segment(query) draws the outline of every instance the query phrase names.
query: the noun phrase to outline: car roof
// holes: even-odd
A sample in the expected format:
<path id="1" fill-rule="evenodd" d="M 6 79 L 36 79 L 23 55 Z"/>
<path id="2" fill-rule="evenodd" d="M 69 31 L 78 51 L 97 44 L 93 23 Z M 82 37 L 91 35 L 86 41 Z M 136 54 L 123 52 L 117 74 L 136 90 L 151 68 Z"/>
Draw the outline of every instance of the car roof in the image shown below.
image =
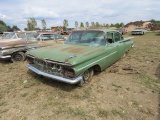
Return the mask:
<path id="1" fill-rule="evenodd" d="M 75 31 L 102 31 L 106 33 L 109 32 L 117 32 L 117 30 L 105 29 L 89 29 L 87 30 L 72 30 Z"/>

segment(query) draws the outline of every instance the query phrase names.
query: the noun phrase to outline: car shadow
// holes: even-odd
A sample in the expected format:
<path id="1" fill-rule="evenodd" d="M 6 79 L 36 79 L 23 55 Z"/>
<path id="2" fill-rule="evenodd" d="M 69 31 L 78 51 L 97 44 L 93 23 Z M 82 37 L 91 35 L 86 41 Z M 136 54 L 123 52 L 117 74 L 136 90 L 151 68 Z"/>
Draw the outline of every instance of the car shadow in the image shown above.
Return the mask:
<path id="1" fill-rule="evenodd" d="M 10 60 L 0 60 L 0 63 L 5 64 L 14 63 Z"/>
<path id="2" fill-rule="evenodd" d="M 42 83 L 50 86 L 53 87 L 63 90 L 69 92 L 75 89 L 81 88 L 76 84 L 71 85 L 73 84 L 69 84 L 55 80 L 55 79 L 48 78 L 37 74 L 29 70 L 28 69 L 27 74 L 31 75 L 35 80 L 36 78 L 36 81 L 40 81 Z"/>

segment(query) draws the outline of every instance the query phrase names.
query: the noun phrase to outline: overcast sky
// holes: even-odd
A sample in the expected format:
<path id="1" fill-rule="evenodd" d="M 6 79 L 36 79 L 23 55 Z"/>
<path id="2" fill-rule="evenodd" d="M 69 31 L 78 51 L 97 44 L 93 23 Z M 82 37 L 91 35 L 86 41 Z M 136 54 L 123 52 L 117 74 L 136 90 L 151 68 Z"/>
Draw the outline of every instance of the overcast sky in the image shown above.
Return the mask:
<path id="1" fill-rule="evenodd" d="M 146 21 L 151 19 L 160 20 L 160 0 L 0 0 L 0 20 L 3 20 L 6 24 L 11 26 L 15 25 L 22 29 L 26 27 L 27 21 L 30 17 L 34 17 L 35 18 L 37 22 L 39 27 L 41 28 L 41 20 L 43 19 L 45 20 L 47 24 L 47 28 L 50 28 L 52 26 L 62 26 L 64 21 L 62 20 L 67 19 L 69 23 L 69 27 L 74 27 L 75 25 L 75 21 L 79 21 L 78 22 L 80 26 L 80 22 L 86 23 L 87 20 L 90 24 L 92 21 L 102 23 L 100 24 L 106 23 L 110 24 L 111 23 L 121 23 L 121 22 L 125 23 L 142 20 Z"/>

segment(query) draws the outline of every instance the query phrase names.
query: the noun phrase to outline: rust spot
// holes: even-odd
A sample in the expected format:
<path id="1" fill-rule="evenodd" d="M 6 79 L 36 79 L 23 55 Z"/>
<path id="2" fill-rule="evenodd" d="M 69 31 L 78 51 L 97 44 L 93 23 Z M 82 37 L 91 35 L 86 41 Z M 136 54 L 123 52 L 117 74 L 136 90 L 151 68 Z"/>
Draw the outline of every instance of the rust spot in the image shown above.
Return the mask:
<path id="1" fill-rule="evenodd" d="M 67 47 L 69 48 L 65 48 L 61 49 L 61 51 L 65 51 L 71 53 L 79 53 L 83 51 L 85 49 L 83 48 L 79 48 L 71 47 Z"/>
<path id="2" fill-rule="evenodd" d="M 18 41 L 12 41 L 6 42 L 8 41 L 4 42 L 2 42 L 1 41 L 0 46 L 7 46 L 12 45 L 12 46 L 16 45 L 25 44 L 25 41 L 21 40 L 16 40 Z"/>

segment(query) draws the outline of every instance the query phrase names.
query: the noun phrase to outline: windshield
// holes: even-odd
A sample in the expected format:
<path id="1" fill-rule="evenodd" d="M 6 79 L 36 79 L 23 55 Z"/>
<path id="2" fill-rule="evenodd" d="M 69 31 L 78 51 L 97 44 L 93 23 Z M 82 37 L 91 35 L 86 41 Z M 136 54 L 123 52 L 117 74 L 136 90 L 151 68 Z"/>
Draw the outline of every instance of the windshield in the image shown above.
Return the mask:
<path id="1" fill-rule="evenodd" d="M 18 38 L 26 38 L 26 34 L 24 33 L 20 33 L 22 34 L 17 34 Z"/>
<path id="2" fill-rule="evenodd" d="M 36 40 L 38 35 L 40 34 L 37 33 L 27 33 L 26 32 L 27 40 Z"/>
<path id="3" fill-rule="evenodd" d="M 65 44 L 74 44 L 89 45 L 95 45 L 97 46 L 102 45 L 106 45 L 106 40 L 104 36 L 105 36 L 105 33 L 102 31 L 73 31 L 69 36 L 65 42 Z"/>
<path id="4" fill-rule="evenodd" d="M 17 38 L 15 33 L 13 32 L 12 32 L 6 35 L 7 40 L 8 39 L 13 39 Z"/>

